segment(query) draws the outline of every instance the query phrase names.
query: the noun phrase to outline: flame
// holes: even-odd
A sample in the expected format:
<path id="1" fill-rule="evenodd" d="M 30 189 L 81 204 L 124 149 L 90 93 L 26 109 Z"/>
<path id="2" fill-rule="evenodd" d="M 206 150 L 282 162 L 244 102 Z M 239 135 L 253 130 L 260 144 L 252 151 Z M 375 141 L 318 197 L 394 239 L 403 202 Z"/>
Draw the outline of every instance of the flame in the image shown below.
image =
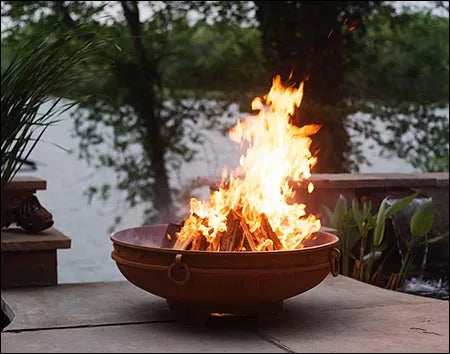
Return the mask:
<path id="1" fill-rule="evenodd" d="M 203 202 L 194 198 L 190 200 L 190 215 L 186 220 L 181 231 L 177 234 L 179 242 L 187 241 L 199 231 L 212 244 L 218 234 L 227 231 L 227 216 L 231 210 L 239 210 L 252 233 L 259 228 L 264 214 L 284 249 L 288 250 L 302 247 L 302 241 L 320 229 L 320 220 L 314 215 L 306 215 L 305 204 L 293 202 L 295 195 L 295 191 L 292 186 L 292 181 L 305 181 L 311 177 L 310 171 L 318 159 L 310 153 L 311 136 L 320 129 L 320 125 L 306 125 L 298 128 L 290 123 L 296 107 L 300 106 L 303 96 L 303 82 L 296 88 L 283 86 L 279 75 L 274 78 L 272 87 L 263 100 L 257 96 L 252 102 L 252 109 L 258 111 L 258 115 L 250 116 L 236 124 L 229 133 L 230 139 L 241 145 L 247 144 L 246 154 L 240 157 L 239 166 L 231 173 L 224 169 L 222 176 L 222 182 L 218 190 L 211 193 L 209 202 Z M 257 250 L 270 249 L 271 239 L 266 239 L 256 246 Z M 308 182 L 308 193 L 312 192 L 314 188 L 313 184 Z M 219 250 L 219 246 L 214 250 Z"/>

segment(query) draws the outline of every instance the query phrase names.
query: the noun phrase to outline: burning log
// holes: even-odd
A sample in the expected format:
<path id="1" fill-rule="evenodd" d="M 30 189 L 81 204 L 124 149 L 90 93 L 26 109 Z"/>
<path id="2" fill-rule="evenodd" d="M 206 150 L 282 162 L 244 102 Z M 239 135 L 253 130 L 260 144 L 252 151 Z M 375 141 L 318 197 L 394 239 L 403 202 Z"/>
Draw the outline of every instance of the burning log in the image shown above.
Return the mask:
<path id="1" fill-rule="evenodd" d="M 257 247 L 255 243 L 255 239 L 254 235 L 250 232 L 249 228 L 245 221 L 241 219 L 240 224 L 241 227 L 243 231 L 244 237 L 244 246 L 246 250 L 253 251 L 257 251 Z"/>
<path id="2" fill-rule="evenodd" d="M 272 241 L 273 245 L 273 249 L 278 250 L 282 249 L 283 247 L 281 242 L 278 237 L 273 230 L 268 220 L 267 216 L 263 213 L 261 216 L 261 224 L 260 229 L 262 230 L 265 237 L 263 238 L 269 239 Z"/>
<path id="3" fill-rule="evenodd" d="M 226 223 L 227 227 L 226 231 L 220 232 L 210 241 L 199 231 L 195 232 L 184 239 L 178 239 L 177 234 L 181 229 L 183 225 L 173 224 L 169 224 L 164 238 L 161 247 L 166 248 L 171 248 L 183 250 L 224 251 L 261 251 L 278 250 L 283 249 L 283 245 L 272 228 L 266 215 L 261 213 L 261 224 L 255 231 L 251 232 L 240 211 L 232 210 L 228 213 Z M 200 224 L 207 225 L 207 220 L 195 215 Z"/>
<path id="4" fill-rule="evenodd" d="M 208 246 L 208 242 L 206 238 L 203 235 L 199 234 L 193 239 L 190 250 L 206 250 Z"/>
<path id="5" fill-rule="evenodd" d="M 242 248 L 244 239 L 243 232 L 240 224 L 242 216 L 232 209 L 227 216 L 227 231 L 226 235 L 222 236 L 222 239 L 226 242 L 221 242 L 221 246 L 220 251 L 230 251 L 239 250 Z"/>
<path id="6" fill-rule="evenodd" d="M 207 251 L 216 251 L 220 249 L 220 244 L 224 233 L 219 233 L 216 238 L 215 237 L 211 243 L 210 241 L 208 248 L 207 246 Z"/>
<path id="7" fill-rule="evenodd" d="M 269 239 L 265 239 L 263 242 L 258 245 L 257 250 L 260 251 L 272 251 L 273 249 L 273 242 Z"/>
<path id="8" fill-rule="evenodd" d="M 176 234 L 180 231 L 183 225 L 179 224 L 169 223 L 165 233 L 165 235 L 163 239 L 161 244 L 161 248 L 174 248 L 177 238 Z"/>
<path id="9" fill-rule="evenodd" d="M 192 244 L 195 243 L 195 247 L 198 247 L 199 250 L 202 245 L 201 234 L 198 230 L 197 232 L 184 238 L 180 238 L 178 237 L 173 247 L 175 249 L 183 250 L 192 249 Z M 192 214 L 195 219 L 199 220 L 204 224 L 206 224 L 207 220 L 203 219 L 202 219 L 196 214 Z"/>

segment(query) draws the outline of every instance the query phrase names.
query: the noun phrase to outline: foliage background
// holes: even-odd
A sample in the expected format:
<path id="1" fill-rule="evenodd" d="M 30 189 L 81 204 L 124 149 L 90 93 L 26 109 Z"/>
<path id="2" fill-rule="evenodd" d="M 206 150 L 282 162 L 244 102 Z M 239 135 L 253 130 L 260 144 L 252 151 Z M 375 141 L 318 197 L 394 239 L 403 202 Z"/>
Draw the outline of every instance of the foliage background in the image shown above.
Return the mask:
<path id="1" fill-rule="evenodd" d="M 82 34 L 66 44 L 73 51 L 91 39 L 103 39 L 109 43 L 88 57 L 79 73 L 82 79 L 66 97 L 79 105 L 73 117 L 75 132 L 79 140 L 79 156 L 94 165 L 114 169 L 118 183 L 92 186 L 87 190 L 89 197 L 108 198 L 115 188 L 126 190 L 129 206 L 148 202 L 147 220 L 168 219 L 183 194 L 181 186 L 169 184 L 168 175 L 182 164 L 201 154 L 200 146 L 207 143 L 207 130 L 214 129 L 225 131 L 233 121 L 229 108 L 234 103 L 238 103 L 241 111 L 248 111 L 252 97 L 266 93 L 274 73 L 281 73 L 286 79 L 294 68 L 291 84 L 306 79 L 305 100 L 296 118 L 297 125 L 318 122 L 325 125 L 312 146 L 320 158 L 315 172 L 356 171 L 364 158 L 359 146 L 350 144 L 348 127 L 364 136 L 374 138 L 383 148 L 385 154 L 396 154 L 423 171 L 448 171 L 448 16 L 437 16 L 430 12 L 396 11 L 390 2 L 256 2 L 182 1 L 106 2 L 2 1 L 2 66 L 7 64 L 13 54 L 24 40 L 36 41 L 73 28 L 82 29 Z M 366 112 L 370 118 L 356 121 L 347 118 L 355 112 Z M 377 121 L 385 122 L 386 132 L 379 132 Z M 446 2 L 435 2 L 435 6 L 446 6 Z M 101 148 L 105 143 L 112 148 L 107 151 Z M 63 95 L 56 91 L 55 97 Z"/>

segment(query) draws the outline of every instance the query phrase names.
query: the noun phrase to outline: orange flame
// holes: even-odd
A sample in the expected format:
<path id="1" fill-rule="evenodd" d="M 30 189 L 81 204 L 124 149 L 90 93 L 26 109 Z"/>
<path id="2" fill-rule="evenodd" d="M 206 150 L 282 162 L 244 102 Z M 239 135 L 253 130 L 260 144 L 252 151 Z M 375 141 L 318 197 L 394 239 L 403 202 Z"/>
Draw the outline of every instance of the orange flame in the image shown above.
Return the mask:
<path id="1" fill-rule="evenodd" d="M 314 134 L 320 129 L 320 125 L 306 125 L 298 128 L 290 123 L 296 107 L 300 106 L 303 96 L 303 82 L 296 88 L 282 86 L 280 76 L 276 76 L 269 92 L 265 97 L 265 105 L 260 97 L 256 97 L 252 103 L 252 109 L 259 111 L 257 115 L 248 117 L 234 126 L 229 133 L 232 140 L 240 144 L 248 143 L 246 154 L 241 156 L 239 167 L 229 174 L 225 169 L 222 174 L 222 182 L 219 190 L 211 192 L 209 202 L 203 202 L 194 198 L 190 200 L 190 215 L 178 235 L 178 243 L 185 242 L 198 232 L 205 236 L 208 242 L 213 242 L 217 235 L 227 230 L 227 216 L 231 209 L 240 211 L 251 232 L 261 226 L 262 214 L 266 215 L 271 227 L 286 250 L 302 247 L 302 241 L 321 228 L 320 220 L 314 215 L 306 215 L 305 204 L 293 202 L 296 193 L 290 182 L 307 180 L 311 175 L 310 170 L 318 159 L 310 153 L 311 140 L 309 136 Z M 255 246 L 258 250 L 263 249 L 271 240 L 267 239 Z M 313 184 L 308 182 L 308 193 L 312 192 L 314 188 Z"/>

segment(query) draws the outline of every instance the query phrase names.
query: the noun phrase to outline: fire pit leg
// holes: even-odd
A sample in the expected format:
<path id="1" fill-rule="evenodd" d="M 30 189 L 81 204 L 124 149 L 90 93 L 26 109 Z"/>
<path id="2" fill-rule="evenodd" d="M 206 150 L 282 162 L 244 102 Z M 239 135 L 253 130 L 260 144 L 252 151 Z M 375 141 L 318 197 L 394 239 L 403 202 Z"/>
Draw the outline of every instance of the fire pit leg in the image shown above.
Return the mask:
<path id="1" fill-rule="evenodd" d="M 256 318 L 259 324 L 264 324 L 273 322 L 279 316 L 282 311 L 283 305 L 283 301 L 273 303 L 239 306 L 225 306 L 213 305 L 209 306 L 193 304 L 178 303 L 167 300 L 170 309 L 174 312 L 177 319 L 179 321 L 186 324 L 194 324 L 198 325 L 205 324 L 211 316 L 218 317 L 247 317 Z"/>
<path id="2" fill-rule="evenodd" d="M 202 307 L 191 306 L 188 304 L 175 303 L 167 301 L 171 310 L 174 311 L 176 317 L 179 322 L 186 324 L 200 325 L 204 324 L 208 321 L 211 312 L 207 309 L 201 308 Z"/>
<path id="3" fill-rule="evenodd" d="M 273 323 L 274 320 L 278 319 L 282 312 L 283 306 L 283 301 L 279 301 L 279 302 L 274 303 L 260 308 L 260 309 L 257 314 L 257 316 L 258 324 L 263 325 L 271 323 Z"/>

